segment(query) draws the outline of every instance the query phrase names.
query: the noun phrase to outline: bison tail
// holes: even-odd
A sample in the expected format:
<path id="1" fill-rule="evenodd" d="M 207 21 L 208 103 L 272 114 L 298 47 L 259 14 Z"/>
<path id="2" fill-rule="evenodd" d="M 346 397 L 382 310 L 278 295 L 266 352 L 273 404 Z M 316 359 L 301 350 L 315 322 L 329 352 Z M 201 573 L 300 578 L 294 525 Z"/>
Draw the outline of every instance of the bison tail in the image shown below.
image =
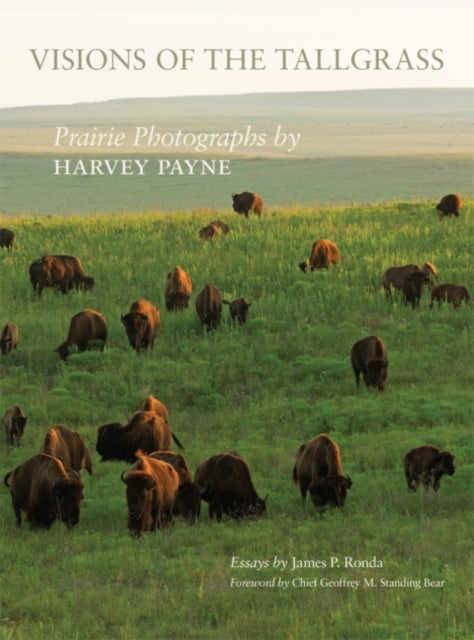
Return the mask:
<path id="1" fill-rule="evenodd" d="M 230 301 L 223 299 L 223 304 L 230 304 Z"/>
<path id="2" fill-rule="evenodd" d="M 6 487 L 10 488 L 10 483 L 9 485 L 8 481 L 12 473 L 12 471 L 11 471 L 5 475 L 4 479 L 4 483 Z"/>
<path id="3" fill-rule="evenodd" d="M 177 445 L 181 450 L 184 450 L 184 448 L 180 441 L 179 440 L 173 432 L 171 434 L 173 439 Z"/>

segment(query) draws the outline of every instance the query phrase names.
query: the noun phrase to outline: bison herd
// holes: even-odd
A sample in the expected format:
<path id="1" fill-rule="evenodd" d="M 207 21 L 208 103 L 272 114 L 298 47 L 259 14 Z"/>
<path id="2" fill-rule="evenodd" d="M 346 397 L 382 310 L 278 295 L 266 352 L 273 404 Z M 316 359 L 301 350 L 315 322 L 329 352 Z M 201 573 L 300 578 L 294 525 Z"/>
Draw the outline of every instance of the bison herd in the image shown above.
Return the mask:
<path id="1" fill-rule="evenodd" d="M 171 450 L 173 441 L 183 451 L 183 446 L 169 426 L 167 406 L 150 394 L 125 425 L 117 422 L 98 426 L 96 449 L 102 461 L 119 460 L 132 466 L 120 476 L 125 485 L 129 532 L 134 536 L 168 526 L 178 516 L 193 524 L 198 521 L 202 500 L 208 503 L 209 516 L 220 521 L 224 515 L 236 519 L 266 516 L 267 498 L 258 497 L 248 464 L 238 451 L 218 453 L 201 462 L 192 477 L 184 456 Z M 57 519 L 70 528 L 78 523 L 84 486 L 78 473 L 84 468 L 92 475 L 92 456 L 79 434 L 64 425 L 53 425 L 46 433 L 39 451 L 5 475 L 4 484 L 9 488 L 17 525 L 21 525 L 23 511 L 32 528 L 49 528 Z M 309 492 L 312 503 L 321 511 L 330 506 L 344 508 L 348 490 L 352 487 L 352 479 L 343 473 L 339 446 L 324 433 L 301 445 L 296 455 L 292 476 L 304 500 Z M 404 303 L 418 308 L 425 286 L 431 290 L 431 303 L 446 301 L 456 307 L 471 299 L 465 286 L 452 283 L 441 283 L 435 266 L 427 261 L 422 267 L 416 264 L 389 267 L 383 274 L 382 283 L 389 300 L 393 303 L 392 288 L 401 291 Z M 73 289 L 91 290 L 95 283 L 94 278 L 85 274 L 81 261 L 75 256 L 47 254 L 30 264 L 29 273 L 34 295 L 40 298 L 45 287 L 56 288 L 64 295 Z M 438 491 L 442 475 L 454 475 L 454 455 L 430 444 L 410 450 L 402 460 L 408 489 L 415 492 L 421 483 Z M 383 391 L 387 379 L 388 361 L 386 346 L 380 336 L 370 335 L 355 342 L 350 351 L 350 360 L 358 387 L 362 375 L 365 385 Z M 85 309 L 71 318 L 67 338 L 55 350 L 63 360 L 73 351 L 82 352 L 94 346 L 103 350 L 108 332 L 106 319 L 94 309 Z M 160 325 L 160 310 L 148 300 L 138 298 L 121 318 L 129 344 L 138 353 L 152 348 Z M 228 302 L 211 282 L 196 294 L 195 307 L 201 325 L 211 332 L 219 326 L 223 305 L 228 304 L 232 323 L 242 325 L 248 321 L 250 304 L 243 296 Z M 190 275 L 177 265 L 166 277 L 165 302 L 167 311 L 178 311 L 188 308 L 193 288 Z M 309 258 L 298 265 L 302 271 L 325 269 L 342 261 L 338 247 L 329 239 L 320 239 L 313 243 Z M 7 444 L 19 446 L 28 420 L 20 406 L 16 405 L 5 410 L 4 423 Z M 247 217 L 251 210 L 260 217 L 263 209 L 262 199 L 256 193 L 231 194 L 234 212 Z M 9 321 L 0 333 L 0 349 L 5 356 L 17 348 L 18 328 Z M 443 197 L 437 206 L 440 216 L 458 216 L 463 202 L 455 193 Z M 206 239 L 230 232 L 226 223 L 214 221 L 199 231 L 199 238 Z M 0 229 L 0 246 L 12 250 L 14 235 L 9 229 Z"/>

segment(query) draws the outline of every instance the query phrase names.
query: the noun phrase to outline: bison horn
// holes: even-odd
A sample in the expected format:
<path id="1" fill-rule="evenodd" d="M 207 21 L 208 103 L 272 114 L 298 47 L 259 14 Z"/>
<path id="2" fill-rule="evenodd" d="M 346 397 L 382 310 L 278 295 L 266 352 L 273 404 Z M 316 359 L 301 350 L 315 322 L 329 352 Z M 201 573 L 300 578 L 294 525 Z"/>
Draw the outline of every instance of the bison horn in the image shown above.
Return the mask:
<path id="1" fill-rule="evenodd" d="M 126 484 L 126 480 L 125 480 L 124 476 L 126 472 L 124 471 L 122 472 L 120 477 L 121 477 L 122 482 Z"/>

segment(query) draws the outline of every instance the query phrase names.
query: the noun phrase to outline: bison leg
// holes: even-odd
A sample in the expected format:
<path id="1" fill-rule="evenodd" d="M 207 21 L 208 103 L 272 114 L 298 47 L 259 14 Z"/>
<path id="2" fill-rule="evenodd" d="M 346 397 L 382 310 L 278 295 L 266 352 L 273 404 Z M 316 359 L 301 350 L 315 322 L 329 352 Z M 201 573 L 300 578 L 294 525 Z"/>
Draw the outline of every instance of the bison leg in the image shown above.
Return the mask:
<path id="1" fill-rule="evenodd" d="M 15 514 L 17 527 L 21 527 L 22 522 L 21 509 L 20 505 L 13 500 L 12 499 L 12 503 L 13 509 Z"/>

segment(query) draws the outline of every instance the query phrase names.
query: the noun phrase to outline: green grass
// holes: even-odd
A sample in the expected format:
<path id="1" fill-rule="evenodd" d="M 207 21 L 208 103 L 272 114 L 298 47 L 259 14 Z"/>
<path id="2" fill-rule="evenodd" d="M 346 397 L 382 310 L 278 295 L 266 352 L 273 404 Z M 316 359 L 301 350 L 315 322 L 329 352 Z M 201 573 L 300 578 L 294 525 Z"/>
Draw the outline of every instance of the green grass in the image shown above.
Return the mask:
<path id="1" fill-rule="evenodd" d="M 46 429 L 58 422 L 79 430 L 94 456 L 94 476 L 83 475 L 85 494 L 79 525 L 70 533 L 57 523 L 48 531 L 17 530 L 7 488 L 1 487 L 0 639 L 11 640 L 71 638 L 79 640 L 198 639 L 309 639 L 469 639 L 473 624 L 470 611 L 472 504 L 472 306 L 431 308 L 426 292 L 415 312 L 397 297 L 390 306 L 381 287 L 382 273 L 389 265 L 429 261 L 437 266 L 441 280 L 463 283 L 472 292 L 473 200 L 466 200 L 459 220 L 438 220 L 431 203 L 416 201 L 359 206 L 271 208 L 262 218 L 245 219 L 222 210 L 167 215 L 163 212 L 57 217 L 26 215 L 3 218 L 0 223 L 14 230 L 18 239 L 13 252 L 0 252 L 1 323 L 16 321 L 21 336 L 17 353 L 0 359 L 1 411 L 18 402 L 29 417 L 21 449 L 0 446 L 1 475 L 38 450 Z M 190 527 L 179 520 L 171 530 L 133 540 L 127 531 L 125 491 L 119 477 L 126 463 L 100 463 L 94 448 L 98 425 L 116 420 L 124 423 L 149 392 L 168 405 L 172 429 L 179 436 L 192 472 L 206 456 L 236 447 L 248 460 L 259 496 L 268 495 L 268 518 L 244 523 L 210 521 L 205 503 L 198 525 Z M 290 476 L 299 444 L 325 431 L 340 445 L 344 471 L 354 480 L 343 512 L 334 509 L 320 518 L 309 503 L 304 507 Z M 41 301 L 33 300 L 27 266 L 45 252 L 77 254 L 98 284 L 92 292 L 62 295 L 46 289 Z M 456 456 L 456 475 L 442 479 L 439 494 L 408 494 L 402 470 L 403 455 L 411 448 L 428 442 L 447 449 Z M 70 317 L 85 306 L 99 310 L 108 320 L 109 338 L 105 351 L 75 355 L 63 364 L 52 350 L 65 339 Z M 374 332 L 385 340 L 390 363 L 385 393 L 356 388 L 348 356 L 353 342 Z M 233 328 L 226 307 L 219 330 L 209 335 L 201 329 L 194 307 L 195 294 L 210 280 L 228 297 L 246 296 L 252 303 L 248 325 Z M 120 316 L 138 296 L 151 300 L 161 309 L 162 325 L 153 351 L 139 357 L 128 346 Z M 164 303 L 165 274 L 178 263 L 190 273 L 195 288 L 188 311 L 167 313 Z M 328 270 L 304 274 L 297 267 L 318 237 L 330 237 L 341 249 L 341 264 Z M 217 216 L 228 223 L 231 233 L 206 243 L 198 239 L 198 230 Z M 273 558 L 325 561 L 324 568 L 277 571 Z M 295 587 L 293 578 L 360 581 L 360 587 Z M 266 560 L 270 566 L 261 570 L 231 568 L 235 556 L 248 560 Z M 276 580 L 273 588 L 231 587 L 232 581 Z M 344 567 L 344 558 L 379 560 L 383 567 Z M 379 581 L 405 579 L 422 588 L 384 588 Z M 442 588 L 424 587 L 424 578 L 446 582 Z M 332 556 L 339 559 L 338 567 L 329 567 Z M 278 581 L 291 581 L 286 590 Z"/>

